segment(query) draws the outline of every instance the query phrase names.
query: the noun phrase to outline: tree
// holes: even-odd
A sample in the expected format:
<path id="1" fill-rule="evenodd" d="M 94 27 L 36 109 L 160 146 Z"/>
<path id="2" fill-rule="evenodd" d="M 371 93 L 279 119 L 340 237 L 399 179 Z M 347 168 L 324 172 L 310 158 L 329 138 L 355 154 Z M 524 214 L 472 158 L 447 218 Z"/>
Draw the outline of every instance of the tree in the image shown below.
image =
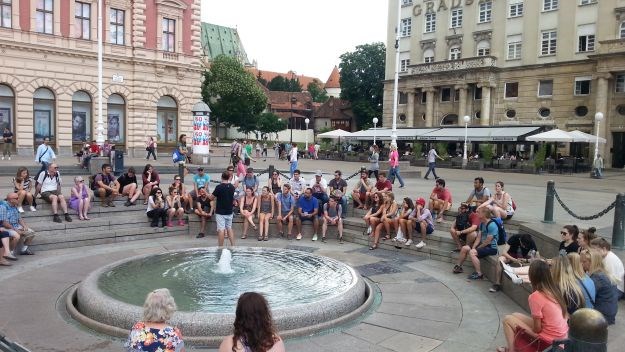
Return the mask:
<path id="1" fill-rule="evenodd" d="M 223 123 L 227 126 L 237 126 L 240 132 L 248 133 L 256 130 L 256 117 L 266 108 L 267 99 L 261 88 L 257 85 L 255 77 L 244 69 L 243 65 L 233 58 L 221 55 L 213 60 L 209 70 L 204 72 L 204 81 L 202 85 L 202 95 L 204 102 L 208 104 L 213 114 Z"/>
<path id="2" fill-rule="evenodd" d="M 288 79 L 279 75 L 275 77 L 267 84 L 267 88 L 272 91 L 302 92 L 302 88 L 298 78 L 294 78 Z"/>
<path id="3" fill-rule="evenodd" d="M 357 120 L 357 125 L 358 129 L 363 129 L 372 126 L 372 118 L 377 117 L 381 120 L 382 112 L 383 90 L 383 83 L 385 71 L 385 47 L 383 43 L 379 42 L 378 43 L 366 44 L 357 46 L 355 51 L 345 53 L 340 56 L 341 62 L 339 66 L 341 70 L 341 76 L 340 80 L 341 90 L 341 98 L 350 101 L 352 105 L 352 109 Z"/>
<path id="4" fill-rule="evenodd" d="M 267 80 L 262 77 L 262 71 L 259 70 L 256 79 L 257 77 L 258 82 L 262 84 L 263 86 L 267 87 L 268 82 L 267 81 Z"/>
<path id="5" fill-rule="evenodd" d="M 314 102 L 323 103 L 328 100 L 327 92 L 322 88 L 321 83 L 318 79 L 315 79 L 309 83 L 307 87 L 308 92 L 310 93 Z"/>
<path id="6" fill-rule="evenodd" d="M 257 130 L 264 134 L 277 133 L 287 128 L 287 123 L 275 114 L 271 113 L 263 113 L 258 116 L 257 122 Z"/>

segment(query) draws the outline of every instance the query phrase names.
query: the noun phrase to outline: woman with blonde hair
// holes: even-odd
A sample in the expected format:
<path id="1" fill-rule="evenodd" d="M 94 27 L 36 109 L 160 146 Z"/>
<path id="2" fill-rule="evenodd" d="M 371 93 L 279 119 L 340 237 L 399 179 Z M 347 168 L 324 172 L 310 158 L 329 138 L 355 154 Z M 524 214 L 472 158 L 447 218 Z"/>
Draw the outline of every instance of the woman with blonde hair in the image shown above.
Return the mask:
<path id="1" fill-rule="evenodd" d="M 577 309 L 587 307 L 584 293 L 580 283 L 575 276 L 570 262 L 566 256 L 559 256 L 552 259 L 551 271 L 554 282 L 558 286 L 567 305 L 567 312 L 570 314 L 574 313 Z"/>
<path id="2" fill-rule="evenodd" d="M 71 195 L 69 203 L 69 207 L 77 212 L 80 220 L 91 220 L 88 216 L 88 212 L 90 208 L 90 195 L 84 182 L 82 176 L 76 176 L 74 179 L 75 184 L 71 191 Z"/>
<path id="3" fill-rule="evenodd" d="M 591 245 L 591 241 L 596 238 L 597 238 L 596 232 L 596 228 L 594 227 L 590 227 L 590 228 L 580 231 L 579 233 L 576 241 L 579 247 L 578 252 L 578 253 L 585 249 L 589 249 Z"/>
<path id="4" fill-rule="evenodd" d="M 594 283 L 590 277 L 586 274 L 582 266 L 581 261 L 580 255 L 577 253 L 567 253 L 567 259 L 569 260 L 573 274 L 579 283 L 584 295 L 585 303 L 585 308 L 594 308 L 594 306 L 596 295 L 596 289 Z"/>
<path id="5" fill-rule="evenodd" d="M 153 291 L 148 294 L 143 307 L 143 320 L 134 324 L 130 333 L 128 340 L 125 345 L 128 352 L 160 351 L 185 352 L 184 344 L 181 333 L 179 329 L 168 324 L 167 321 L 170 320 L 177 308 L 174 299 L 167 288 L 161 288 Z"/>
<path id="6" fill-rule="evenodd" d="M 616 315 L 618 310 L 618 299 L 615 279 L 608 274 L 604 266 L 601 253 L 597 250 L 592 248 L 583 250 L 580 254 L 582 266 L 589 275 L 595 285 L 596 293 L 594 308 L 603 314 L 608 324 L 614 324 Z"/>

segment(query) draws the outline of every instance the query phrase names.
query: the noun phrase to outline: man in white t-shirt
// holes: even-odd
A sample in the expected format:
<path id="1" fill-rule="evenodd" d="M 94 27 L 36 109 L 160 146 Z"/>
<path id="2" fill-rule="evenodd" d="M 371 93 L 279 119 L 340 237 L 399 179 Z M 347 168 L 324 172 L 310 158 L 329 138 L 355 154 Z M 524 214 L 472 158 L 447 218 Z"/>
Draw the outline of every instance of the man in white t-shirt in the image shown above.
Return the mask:
<path id="1" fill-rule="evenodd" d="M 427 179 L 431 171 L 436 180 L 437 179 L 439 178 L 436 174 L 435 170 L 436 166 L 436 158 L 440 159 L 441 160 L 445 160 L 439 156 L 436 151 L 434 147 L 432 147 L 429 151 L 427 157 L 428 166 L 428 170 L 425 175 L 423 179 Z"/>
<path id="2" fill-rule="evenodd" d="M 300 176 L 302 175 L 301 174 L 300 170 L 297 169 L 293 171 L 292 177 L 289 181 L 289 183 L 291 187 L 291 192 L 297 197 L 304 192 L 306 186 L 306 182 L 304 178 Z"/>
<path id="3" fill-rule="evenodd" d="M 293 177 L 295 171 L 298 167 L 298 152 L 297 143 L 293 142 L 291 144 L 292 146 L 289 152 L 290 172 L 291 177 Z"/>
<path id="4" fill-rule="evenodd" d="M 46 171 L 40 172 L 37 178 L 37 192 L 41 194 L 41 198 L 45 201 L 51 204 L 52 208 L 54 222 L 61 223 L 62 221 L 58 214 L 58 207 L 60 206 L 64 213 L 64 217 L 67 222 L 72 222 L 70 215 L 68 213 L 66 200 L 62 194 L 61 185 L 61 178 L 58 171 L 58 167 L 56 163 L 51 163 Z"/>
<path id="5" fill-rule="evenodd" d="M 614 277 L 617 281 L 616 286 L 618 290 L 618 298 L 620 299 L 624 298 L 624 290 L 625 268 L 622 262 L 618 256 L 611 251 L 611 244 L 603 238 L 599 237 L 592 240 L 590 244 L 592 248 L 599 250 L 603 257 L 603 261 L 605 268 L 610 275 Z"/>

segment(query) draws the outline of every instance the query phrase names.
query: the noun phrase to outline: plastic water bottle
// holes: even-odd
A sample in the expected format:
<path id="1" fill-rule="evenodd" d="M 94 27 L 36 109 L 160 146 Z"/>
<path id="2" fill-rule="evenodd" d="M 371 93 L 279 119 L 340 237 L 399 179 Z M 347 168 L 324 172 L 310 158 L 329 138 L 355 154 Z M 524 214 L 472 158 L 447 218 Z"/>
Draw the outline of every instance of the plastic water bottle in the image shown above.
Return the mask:
<path id="1" fill-rule="evenodd" d="M 530 250 L 529 254 L 528 252 L 530 259 L 530 261 L 533 261 L 535 259 L 536 255 L 536 250 Z"/>

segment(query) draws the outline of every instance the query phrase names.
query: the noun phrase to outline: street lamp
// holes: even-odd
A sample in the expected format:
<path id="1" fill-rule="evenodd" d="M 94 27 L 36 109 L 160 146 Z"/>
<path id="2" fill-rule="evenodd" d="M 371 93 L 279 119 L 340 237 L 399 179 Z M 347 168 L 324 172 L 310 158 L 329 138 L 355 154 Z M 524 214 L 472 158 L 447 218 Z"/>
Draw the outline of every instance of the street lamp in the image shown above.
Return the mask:
<path id="1" fill-rule="evenodd" d="M 305 137 L 306 143 L 306 151 L 308 151 L 308 127 L 310 120 L 311 119 L 307 118 L 305 119 L 306 129 Z"/>
<path id="2" fill-rule="evenodd" d="M 598 157 L 599 149 L 599 143 L 600 123 L 602 119 L 603 121 L 604 116 L 602 112 L 598 112 L 595 114 L 596 128 L 596 140 L 594 153 L 593 166 L 596 161 Z"/>
<path id="3" fill-rule="evenodd" d="M 291 108 L 290 109 L 290 142 L 292 145 L 293 141 L 293 104 L 297 102 L 297 99 L 293 96 L 291 96 L 290 101 Z"/>
<path id="4" fill-rule="evenodd" d="M 462 169 L 466 168 L 468 162 L 467 155 L 467 140 L 468 128 L 468 124 L 470 121 L 470 117 L 466 114 L 463 118 L 463 119 L 465 123 L 465 127 L 464 144 L 463 152 Z"/>
<path id="5" fill-rule="evenodd" d="M 376 139 L 377 131 L 376 127 L 378 122 L 379 121 L 377 117 L 374 117 L 372 121 L 373 121 L 374 127 L 374 134 L 373 143 L 375 146 L 376 142 Z"/>

